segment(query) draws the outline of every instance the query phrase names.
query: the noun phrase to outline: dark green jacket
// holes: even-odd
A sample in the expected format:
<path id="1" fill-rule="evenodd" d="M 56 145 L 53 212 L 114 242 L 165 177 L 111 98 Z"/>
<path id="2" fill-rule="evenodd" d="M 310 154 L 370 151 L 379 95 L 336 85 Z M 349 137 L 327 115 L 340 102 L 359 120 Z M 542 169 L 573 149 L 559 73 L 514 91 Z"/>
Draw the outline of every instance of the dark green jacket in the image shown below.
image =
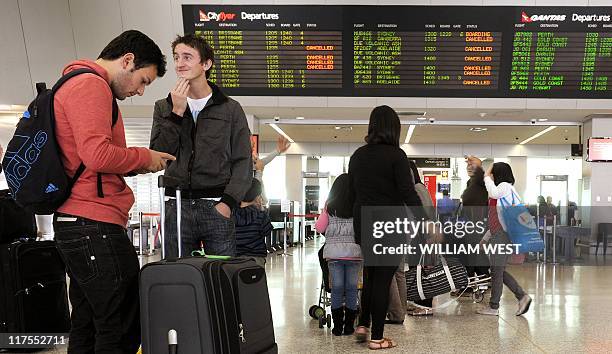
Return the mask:
<path id="1" fill-rule="evenodd" d="M 212 97 L 198 116 L 196 125 L 188 106 L 182 118 L 172 112 L 172 101 L 170 96 L 155 103 L 150 144 L 151 149 L 168 153 L 173 155 L 178 159 L 170 163 L 165 171 L 165 175 L 175 177 L 181 181 L 184 198 L 219 198 L 233 209 L 237 207 L 251 184 L 252 172 L 250 133 L 244 111 L 239 103 L 223 94 L 218 87 L 209 82 L 213 91 Z M 166 190 L 167 195 L 174 195 L 174 190 Z"/>

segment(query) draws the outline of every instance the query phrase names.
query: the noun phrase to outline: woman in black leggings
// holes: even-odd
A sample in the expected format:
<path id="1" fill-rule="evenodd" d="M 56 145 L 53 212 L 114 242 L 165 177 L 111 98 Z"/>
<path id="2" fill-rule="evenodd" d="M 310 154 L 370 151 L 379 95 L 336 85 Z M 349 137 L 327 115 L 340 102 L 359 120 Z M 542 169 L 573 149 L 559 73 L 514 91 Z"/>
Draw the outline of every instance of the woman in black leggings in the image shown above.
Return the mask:
<path id="1" fill-rule="evenodd" d="M 365 340 L 371 324 L 371 339 L 369 343 L 369 349 L 385 349 L 397 346 L 391 339 L 383 337 L 385 320 L 388 304 L 390 284 L 402 256 L 387 256 L 382 262 L 368 262 L 367 255 L 373 255 L 371 245 L 379 241 L 371 234 L 363 234 L 361 220 L 362 207 L 373 206 L 396 206 L 398 210 L 403 210 L 403 205 L 420 206 L 421 202 L 416 193 L 411 175 L 408 159 L 404 151 L 399 146 L 401 125 L 397 113 L 389 106 L 378 106 L 371 113 L 366 139 L 367 144 L 355 151 L 350 160 L 349 167 L 349 175 L 352 187 L 355 194 L 354 227 L 357 243 L 361 245 L 365 257 L 364 278 L 361 300 L 361 311 L 358 327 L 355 332 L 359 340 Z M 414 217 L 420 218 L 420 214 Z"/>

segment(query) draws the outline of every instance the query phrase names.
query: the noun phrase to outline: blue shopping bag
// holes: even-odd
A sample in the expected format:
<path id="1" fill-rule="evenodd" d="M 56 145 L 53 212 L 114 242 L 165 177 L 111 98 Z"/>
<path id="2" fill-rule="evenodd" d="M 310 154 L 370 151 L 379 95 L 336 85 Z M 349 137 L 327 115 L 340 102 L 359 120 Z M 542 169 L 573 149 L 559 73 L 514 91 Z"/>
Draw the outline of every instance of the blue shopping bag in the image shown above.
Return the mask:
<path id="1" fill-rule="evenodd" d="M 536 224 L 534 218 L 513 191 L 512 194 L 512 205 L 504 198 L 499 199 L 502 207 L 502 215 L 511 241 L 515 244 L 519 244 L 519 253 L 540 252 L 544 250 L 544 243 Z"/>

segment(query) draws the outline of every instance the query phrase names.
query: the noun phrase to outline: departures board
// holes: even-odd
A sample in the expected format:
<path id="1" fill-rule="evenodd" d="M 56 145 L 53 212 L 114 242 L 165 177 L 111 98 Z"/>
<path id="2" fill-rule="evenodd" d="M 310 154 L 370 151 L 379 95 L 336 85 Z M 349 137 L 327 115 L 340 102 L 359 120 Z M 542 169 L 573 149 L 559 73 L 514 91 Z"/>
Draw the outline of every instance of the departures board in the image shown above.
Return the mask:
<path id="1" fill-rule="evenodd" d="M 490 97 L 587 98 L 612 98 L 612 7 L 420 6 L 233 5 L 183 5 L 184 32 L 204 37 L 215 49 L 215 62 L 209 78 L 230 95 L 279 96 L 307 96 Z"/>

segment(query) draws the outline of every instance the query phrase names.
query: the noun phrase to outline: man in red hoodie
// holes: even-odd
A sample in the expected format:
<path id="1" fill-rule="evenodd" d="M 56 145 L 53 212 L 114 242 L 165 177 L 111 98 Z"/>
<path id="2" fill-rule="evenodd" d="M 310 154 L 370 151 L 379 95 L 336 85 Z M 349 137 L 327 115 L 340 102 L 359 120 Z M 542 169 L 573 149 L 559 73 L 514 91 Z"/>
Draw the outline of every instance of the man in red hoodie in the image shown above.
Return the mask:
<path id="1" fill-rule="evenodd" d="M 174 160 L 174 156 L 145 148 L 127 147 L 122 117 L 119 111 L 116 124 L 112 126 L 113 107 L 116 99 L 122 100 L 135 95 L 143 95 L 146 86 L 165 73 L 165 58 L 158 46 L 143 33 L 132 30 L 121 34 L 106 46 L 96 61 L 80 60 L 69 63 L 63 70 L 64 74 L 80 68 L 92 69 L 98 74 L 88 73 L 79 75 L 69 80 L 57 91 L 54 101 L 57 140 L 62 154 L 62 161 L 69 176 L 73 176 L 82 161 L 86 168 L 74 185 L 70 197 L 55 213 L 54 228 L 57 247 L 65 263 L 71 280 L 69 292 L 72 306 L 70 339 L 67 353 L 136 353 L 140 342 L 138 275 L 140 267 L 136 253 L 126 234 L 128 213 L 134 201 L 133 193 L 122 177 L 131 172 L 142 173 L 155 172 L 165 168 L 167 160 Z M 101 173 L 101 184 L 97 177 Z"/>

